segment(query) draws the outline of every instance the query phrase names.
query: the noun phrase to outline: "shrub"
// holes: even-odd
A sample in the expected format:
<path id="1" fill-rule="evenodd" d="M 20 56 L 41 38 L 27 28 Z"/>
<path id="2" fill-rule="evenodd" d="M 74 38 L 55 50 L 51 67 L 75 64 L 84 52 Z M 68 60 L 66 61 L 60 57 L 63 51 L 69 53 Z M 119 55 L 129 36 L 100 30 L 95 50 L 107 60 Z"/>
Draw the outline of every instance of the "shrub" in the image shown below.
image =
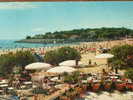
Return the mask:
<path id="1" fill-rule="evenodd" d="M 111 64 L 113 67 L 122 68 L 133 67 L 133 46 L 128 45 L 125 45 L 121 46 L 117 46 L 111 49 L 111 51 L 110 52 L 115 56 L 111 59 L 110 60 Z"/>
<path id="2" fill-rule="evenodd" d="M 67 60 L 79 60 L 81 58 L 80 54 L 76 49 L 68 47 L 65 47 L 58 49 L 59 62 L 61 62 Z"/>
<path id="3" fill-rule="evenodd" d="M 66 74 L 64 77 L 64 81 L 70 83 L 74 83 L 79 81 L 80 79 L 79 80 L 80 73 L 77 71 L 71 74 Z"/>
<path id="4" fill-rule="evenodd" d="M 58 58 L 58 54 L 56 50 L 54 51 L 50 51 L 46 52 L 44 60 L 46 60 L 44 61 L 53 65 L 57 65 L 59 62 Z"/>
<path id="5" fill-rule="evenodd" d="M 79 52 L 75 49 L 68 47 L 64 47 L 62 48 L 57 49 L 59 50 L 50 51 L 46 52 L 44 60 L 45 60 L 45 62 L 55 65 L 57 65 L 61 62 L 67 60 L 79 60 L 81 57 Z"/>
<path id="6" fill-rule="evenodd" d="M 35 94 L 48 94 L 48 91 L 41 88 L 36 88 L 32 90 L 32 93 Z"/>
<path id="7" fill-rule="evenodd" d="M 125 75 L 126 77 L 131 79 L 133 82 L 133 69 L 128 69 L 125 73 Z"/>
<path id="8" fill-rule="evenodd" d="M 12 73 L 14 67 L 19 67 L 17 66 L 23 67 L 28 64 L 33 63 L 31 62 L 35 62 L 35 60 L 32 54 L 28 51 L 19 51 L 13 54 L 14 53 L 11 53 L 5 54 L 0 56 L 0 60 L 1 58 L 0 63 L 0 74 L 1 72 L 3 76 L 7 76 Z"/>

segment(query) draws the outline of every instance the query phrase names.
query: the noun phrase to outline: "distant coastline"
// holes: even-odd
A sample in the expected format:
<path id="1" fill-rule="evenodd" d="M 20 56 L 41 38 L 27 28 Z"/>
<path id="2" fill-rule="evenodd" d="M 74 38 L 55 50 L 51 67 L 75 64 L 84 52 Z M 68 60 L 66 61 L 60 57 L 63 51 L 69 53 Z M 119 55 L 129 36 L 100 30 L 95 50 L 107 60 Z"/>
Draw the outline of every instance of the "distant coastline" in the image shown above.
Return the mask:
<path id="1" fill-rule="evenodd" d="M 23 40 L 14 41 L 17 43 L 33 43 L 46 44 L 55 43 L 53 44 L 58 43 L 68 43 L 64 41 L 66 40 L 62 39 L 21 39 Z"/>
<path id="2" fill-rule="evenodd" d="M 23 40 L 14 41 L 17 43 L 44 43 L 44 39 L 21 39 Z"/>
<path id="3" fill-rule="evenodd" d="M 97 28 L 89 29 L 91 28 L 81 29 L 76 29 L 65 31 L 58 31 L 51 33 L 52 32 L 48 32 L 44 34 L 39 34 L 32 36 L 28 36 L 24 39 L 17 41 L 15 42 L 20 43 L 40 43 L 44 44 L 45 42 L 45 44 L 54 43 L 54 44 L 59 43 L 68 43 L 85 42 L 90 42 L 103 41 L 114 40 L 118 40 L 129 37 L 133 37 L 133 31 L 132 29 L 128 29 L 123 27 L 119 28 L 108 28 L 105 27 L 101 28 Z"/>
<path id="4" fill-rule="evenodd" d="M 96 42 L 109 41 L 118 40 L 122 40 L 125 38 L 120 38 L 122 39 L 100 39 L 102 40 L 98 39 L 94 39 L 96 40 L 90 39 L 79 39 L 81 40 L 75 39 L 24 39 L 16 41 L 14 42 L 17 43 L 28 43 L 35 44 L 33 43 L 38 44 L 67 44 L 76 43 L 89 42 Z"/>
<path id="5" fill-rule="evenodd" d="M 14 41 L 17 43 L 33 43 L 46 44 L 56 44 L 61 43 L 62 44 L 73 43 L 86 42 L 91 42 L 91 40 L 87 40 L 83 39 L 85 40 L 81 39 L 80 40 L 74 39 L 21 39 L 23 40 Z"/>

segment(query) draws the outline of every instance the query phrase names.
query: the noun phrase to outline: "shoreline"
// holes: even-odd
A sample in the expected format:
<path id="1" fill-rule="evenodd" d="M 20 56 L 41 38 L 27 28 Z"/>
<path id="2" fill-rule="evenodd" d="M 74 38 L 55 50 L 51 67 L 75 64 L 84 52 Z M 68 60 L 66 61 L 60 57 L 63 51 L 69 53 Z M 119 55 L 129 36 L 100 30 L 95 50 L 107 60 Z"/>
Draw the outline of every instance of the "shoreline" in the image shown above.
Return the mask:
<path id="1" fill-rule="evenodd" d="M 133 45 L 133 41 L 129 41 L 125 39 L 126 40 L 119 40 L 109 41 L 95 42 L 82 42 L 75 44 L 77 43 L 61 44 L 59 45 L 55 44 L 55 46 L 50 46 L 52 45 L 47 46 L 37 47 L 23 47 L 13 48 L 9 49 L 11 48 L 7 49 L 0 49 L 0 54 L 8 53 L 9 52 L 13 52 L 21 50 L 28 50 L 35 49 L 33 50 L 39 52 L 37 51 L 42 50 L 47 51 L 56 49 L 61 47 L 68 46 L 75 48 L 96 48 L 97 50 L 102 47 L 103 48 L 109 48 L 109 49 L 115 46 L 120 45 L 125 45 L 126 44 Z M 39 44 L 38 42 L 37 44 Z"/>

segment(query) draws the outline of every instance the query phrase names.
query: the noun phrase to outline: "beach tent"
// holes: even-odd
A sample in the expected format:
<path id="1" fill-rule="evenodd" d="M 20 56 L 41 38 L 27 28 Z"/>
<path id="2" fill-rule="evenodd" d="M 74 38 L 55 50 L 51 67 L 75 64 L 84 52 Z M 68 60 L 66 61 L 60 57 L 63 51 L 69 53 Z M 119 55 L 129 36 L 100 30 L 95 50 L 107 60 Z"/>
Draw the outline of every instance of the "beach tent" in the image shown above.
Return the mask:
<path id="1" fill-rule="evenodd" d="M 102 53 L 104 54 L 96 55 L 95 58 L 104 59 L 113 58 L 114 56 L 114 55 L 106 53 Z"/>
<path id="2" fill-rule="evenodd" d="M 76 60 L 68 60 L 64 61 L 58 64 L 61 66 L 70 66 L 71 67 L 76 66 Z M 78 66 L 82 66 L 84 64 L 80 61 L 78 61 Z"/>
<path id="3" fill-rule="evenodd" d="M 70 73 L 71 73 L 75 71 L 76 71 L 76 69 L 71 67 L 63 66 L 59 66 L 52 68 L 48 70 L 47 71 L 47 72 L 61 74 L 65 72 Z"/>
<path id="4" fill-rule="evenodd" d="M 30 70 L 41 70 L 42 69 L 46 71 L 51 68 L 52 65 L 51 65 L 47 63 L 37 62 L 35 63 L 30 64 L 26 66 L 25 65 L 25 69 Z"/>

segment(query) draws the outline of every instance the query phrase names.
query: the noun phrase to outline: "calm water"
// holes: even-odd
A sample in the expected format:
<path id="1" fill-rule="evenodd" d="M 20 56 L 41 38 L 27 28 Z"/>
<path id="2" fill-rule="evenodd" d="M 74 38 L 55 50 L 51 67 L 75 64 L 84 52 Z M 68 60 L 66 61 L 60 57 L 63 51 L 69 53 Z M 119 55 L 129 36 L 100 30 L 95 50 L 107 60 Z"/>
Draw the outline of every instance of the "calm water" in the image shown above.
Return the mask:
<path id="1" fill-rule="evenodd" d="M 21 48 L 31 48 L 44 47 L 51 47 L 56 46 L 67 45 L 71 45 L 69 44 L 46 44 L 32 43 L 16 43 L 15 40 L 0 40 L 0 49 L 4 49 L 2 50 L 7 49 Z M 75 44 L 74 42 L 73 44 Z M 77 42 L 76 44 L 78 44 Z"/>

